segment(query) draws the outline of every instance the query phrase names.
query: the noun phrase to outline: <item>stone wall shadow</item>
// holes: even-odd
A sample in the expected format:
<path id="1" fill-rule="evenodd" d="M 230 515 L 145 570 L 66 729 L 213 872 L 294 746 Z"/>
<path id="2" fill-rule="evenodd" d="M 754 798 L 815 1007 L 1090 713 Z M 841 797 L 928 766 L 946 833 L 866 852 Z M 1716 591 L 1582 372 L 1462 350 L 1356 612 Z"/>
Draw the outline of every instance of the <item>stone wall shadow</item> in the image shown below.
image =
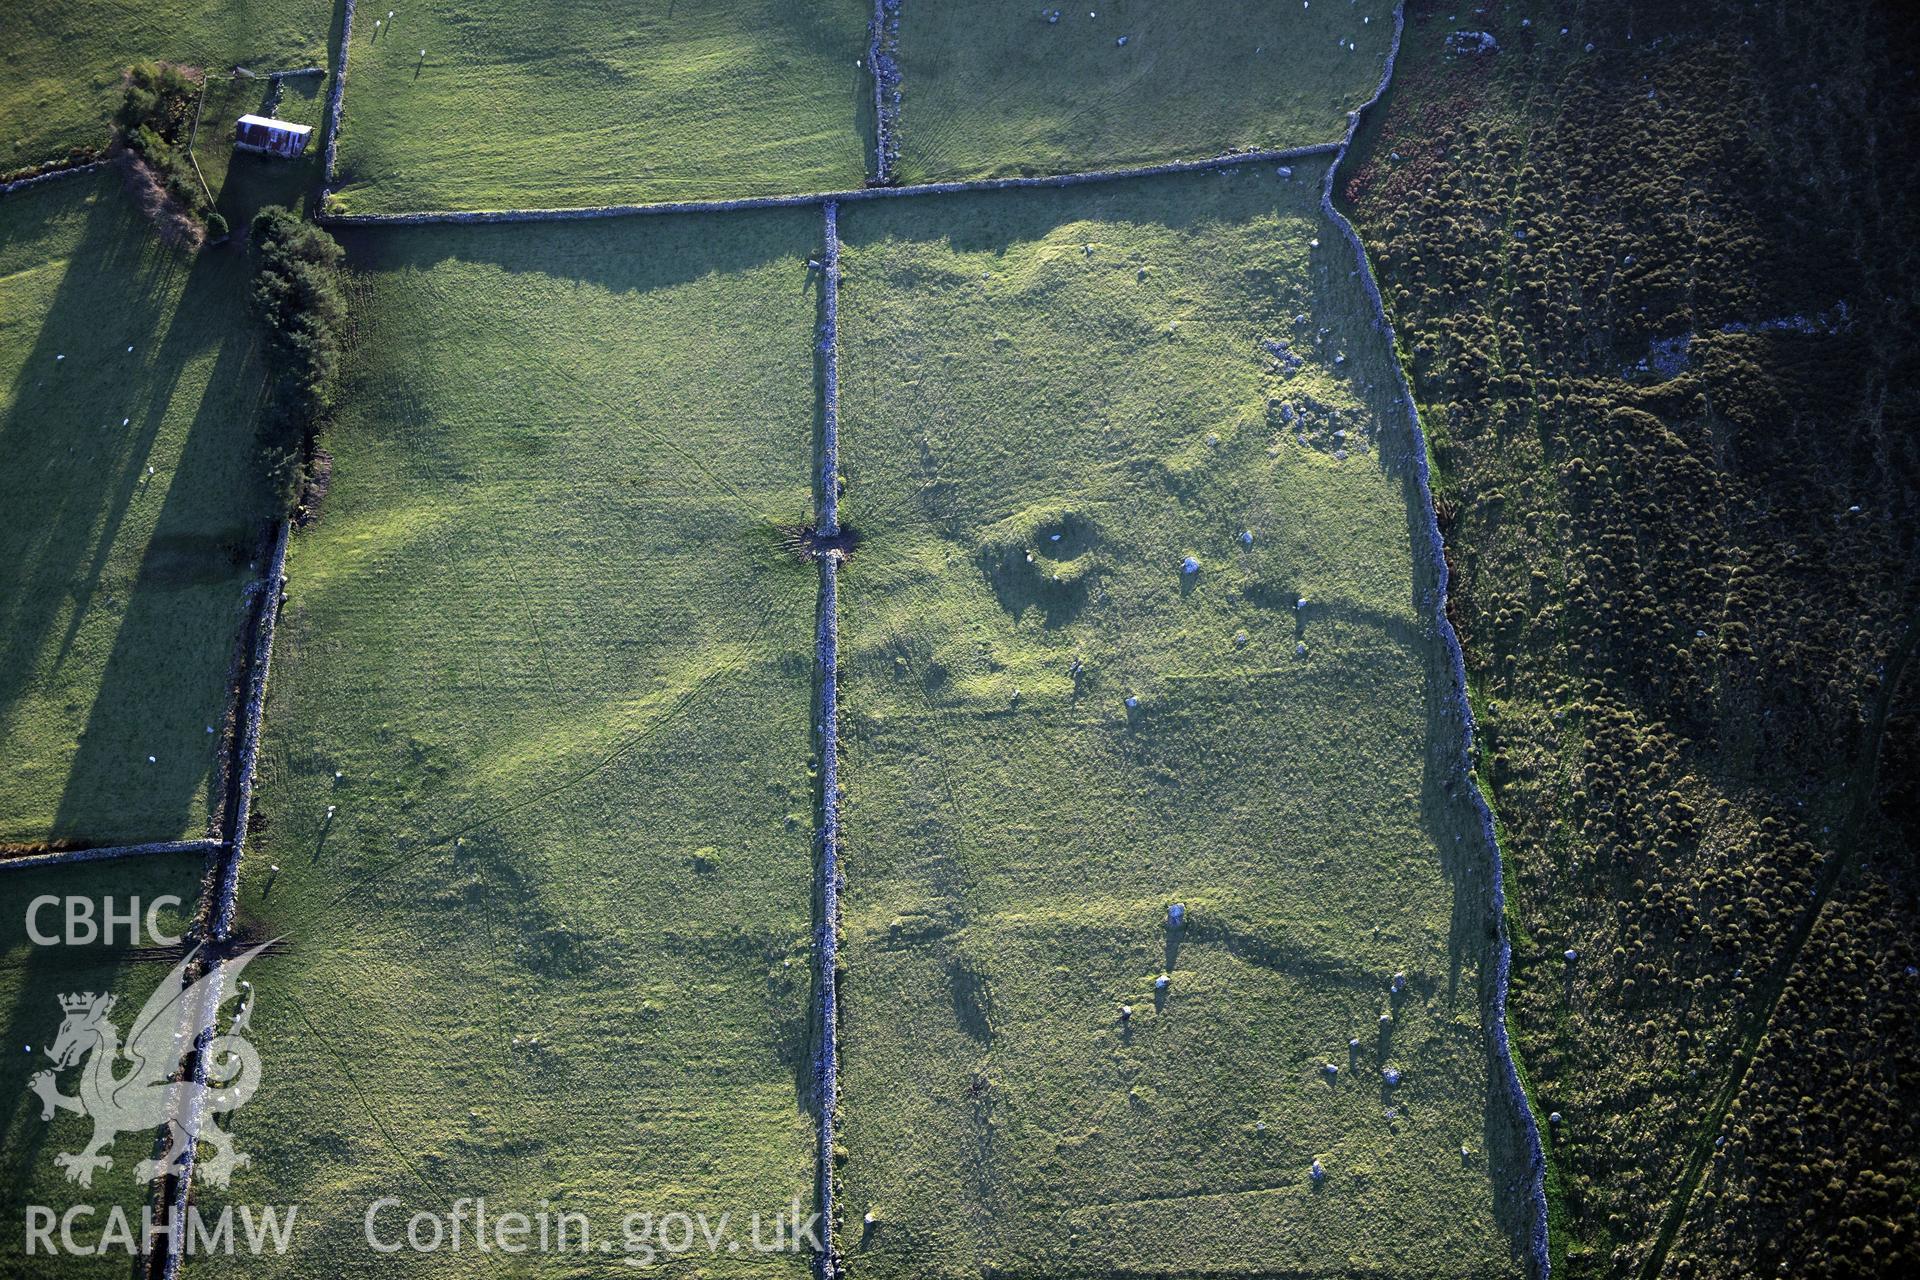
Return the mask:
<path id="1" fill-rule="evenodd" d="M 254 430 L 237 430 L 229 415 L 239 413 L 250 427 L 264 410 L 265 376 L 259 340 L 250 328 L 228 328 L 220 343 L 201 403 L 194 414 L 122 613 L 121 623 L 77 748 L 54 824 L 54 838 L 85 839 L 101 795 L 114 795 L 116 780 L 143 766 L 126 752 L 123 738 L 113 732 L 187 666 L 190 680 L 224 687 L 234 667 L 234 644 L 245 623 L 244 592 L 249 566 L 259 564 L 269 527 L 257 502 L 224 511 L 213 506 L 214 496 L 229 493 L 236 470 L 255 475 Z M 152 834 L 165 837 L 186 828 L 195 812 L 212 815 L 219 809 L 219 770 L 195 766 L 210 758 L 214 743 L 198 722 L 151 726 L 157 747 L 174 755 L 160 774 L 158 790 L 144 777 L 139 808 L 152 822 Z M 169 400 L 174 400 L 180 369 L 206 349 L 206 331 L 198 317 L 249 304 L 238 288 L 235 263 L 220 259 L 218 249 L 196 256 L 184 284 L 176 319 L 159 343 L 155 363 L 168 371 Z M 182 610 L 223 609 L 227 643 L 187 654 L 165 642 Z M 124 506 L 141 484 L 144 469 L 136 459 L 130 483 L 115 499 Z M 150 413 L 156 425 L 170 403 L 156 399 Z M 233 387 L 252 388 L 252 393 L 234 397 Z M 232 594 L 207 591 L 228 583 Z"/>
<path id="2" fill-rule="evenodd" d="M 234 466 L 251 466 L 251 430 L 240 433 L 249 457 L 233 459 L 234 425 L 214 417 L 233 406 L 235 381 L 261 378 L 249 328 L 206 321 L 247 305 L 233 255 L 216 250 L 189 257 L 155 248 L 152 229 L 119 193 L 117 172 L 100 177 L 78 238 L 0 420 L 0 455 L 14 479 L 0 478 L 0 497 L 15 515 L 0 535 L 0 719 L 70 660 L 86 625 L 102 607 L 120 611 L 119 626 L 86 716 L 48 837 L 82 844 L 102 840 L 100 801 L 134 765 L 124 755 L 124 727 L 180 676 L 181 656 L 169 608 L 204 608 L 204 600 L 181 600 L 179 586 L 235 580 L 234 623 L 240 623 L 239 570 L 255 553 L 254 505 L 231 513 L 209 508 L 210 496 L 228 493 Z M 142 836 L 167 837 L 187 828 L 212 750 L 197 722 L 190 737 L 178 725 L 164 728 L 170 757 L 140 781 Z M 61 372 L 98 377 L 87 361 L 123 361 L 128 402 L 142 405 L 135 421 L 69 421 L 67 430 L 48 430 L 49 420 L 63 421 Z M 208 352 L 210 330 L 226 336 L 172 475 L 148 479 L 147 462 L 189 363 Z M 137 502 L 160 500 L 158 522 L 123 600 L 108 598 L 119 586 L 106 577 L 115 546 Z M 232 656 L 225 645 L 199 663 L 214 686 L 222 682 Z M 73 473 L 83 465 L 98 482 L 81 484 Z M 124 353 L 118 338 L 124 334 L 135 350 Z"/>
<path id="3" fill-rule="evenodd" d="M 3 720 L 46 673 L 40 662 L 51 641 L 54 671 L 67 661 L 80 628 L 100 595 L 102 576 L 134 497 L 181 367 L 177 352 L 136 342 L 125 377 L 150 405 L 140 418 L 123 428 L 119 423 L 77 424 L 71 432 L 49 432 L 46 418 L 60 412 L 61 354 L 77 369 L 88 353 L 63 351 L 79 335 L 98 337 L 101 326 L 136 335 L 156 329 L 169 297 L 196 264 L 178 255 L 153 252 L 151 228 L 138 218 L 117 189 L 118 173 L 111 170 L 96 179 L 95 199 L 83 219 L 81 234 L 0 416 L 0 456 L 8 464 L 0 482 L 0 504 L 11 516 L 0 531 L 0 716 Z M 83 448 L 106 455 L 99 484 L 76 484 L 63 475 Z M 113 316 L 99 316 L 101 278 L 115 280 Z M 52 187 L 34 199 L 69 199 L 79 187 Z"/>

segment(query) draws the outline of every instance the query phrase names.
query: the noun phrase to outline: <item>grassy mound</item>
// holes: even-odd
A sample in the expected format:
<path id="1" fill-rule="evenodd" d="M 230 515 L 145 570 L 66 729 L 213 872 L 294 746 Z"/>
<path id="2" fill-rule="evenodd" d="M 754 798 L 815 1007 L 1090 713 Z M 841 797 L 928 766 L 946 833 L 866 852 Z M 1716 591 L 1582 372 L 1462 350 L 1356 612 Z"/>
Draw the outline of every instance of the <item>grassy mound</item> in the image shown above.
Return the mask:
<path id="1" fill-rule="evenodd" d="M 864 537 L 842 580 L 847 855 L 843 1174 L 854 1275 L 1113 1275 L 1184 1265 L 1218 1274 L 1509 1274 L 1494 1201 L 1508 1174 L 1495 1163 L 1478 976 L 1488 938 L 1482 852 L 1438 765 L 1454 745 L 1428 708 L 1440 652 L 1414 602 L 1407 430 L 1392 408 L 1391 355 L 1370 325 L 1349 255 L 1317 213 L 1317 170 L 1282 179 L 1267 167 L 1103 188 L 859 207 L 843 212 L 842 413 L 847 515 Z M 1295 428 L 1308 396 L 1350 424 L 1337 450 Z"/>

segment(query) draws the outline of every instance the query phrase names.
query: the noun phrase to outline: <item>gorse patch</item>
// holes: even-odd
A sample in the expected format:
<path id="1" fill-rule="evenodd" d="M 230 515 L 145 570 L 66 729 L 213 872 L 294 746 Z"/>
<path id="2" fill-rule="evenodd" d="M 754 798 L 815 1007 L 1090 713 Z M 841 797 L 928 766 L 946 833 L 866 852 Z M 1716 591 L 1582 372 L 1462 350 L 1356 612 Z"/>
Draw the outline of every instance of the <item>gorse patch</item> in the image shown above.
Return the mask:
<path id="1" fill-rule="evenodd" d="M 347 312 L 338 274 L 343 251 L 328 233 L 281 206 L 270 206 L 257 213 L 251 228 L 257 266 L 252 299 L 268 330 L 272 354 L 272 395 L 262 427 L 261 454 L 273 490 L 289 508 L 300 502 L 309 485 L 318 439 L 334 408 L 343 334 Z"/>

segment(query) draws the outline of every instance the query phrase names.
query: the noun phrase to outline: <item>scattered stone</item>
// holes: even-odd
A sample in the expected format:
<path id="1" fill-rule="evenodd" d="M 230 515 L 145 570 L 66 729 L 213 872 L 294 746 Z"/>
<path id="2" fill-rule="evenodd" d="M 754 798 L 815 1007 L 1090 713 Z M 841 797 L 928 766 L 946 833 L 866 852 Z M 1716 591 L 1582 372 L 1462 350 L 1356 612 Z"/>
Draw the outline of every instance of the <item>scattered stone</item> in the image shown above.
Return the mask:
<path id="1" fill-rule="evenodd" d="M 1498 51 L 1497 39 L 1489 32 L 1485 31 L 1460 30 L 1450 33 L 1446 41 L 1447 52 L 1455 55 L 1474 56 L 1491 54 Z"/>

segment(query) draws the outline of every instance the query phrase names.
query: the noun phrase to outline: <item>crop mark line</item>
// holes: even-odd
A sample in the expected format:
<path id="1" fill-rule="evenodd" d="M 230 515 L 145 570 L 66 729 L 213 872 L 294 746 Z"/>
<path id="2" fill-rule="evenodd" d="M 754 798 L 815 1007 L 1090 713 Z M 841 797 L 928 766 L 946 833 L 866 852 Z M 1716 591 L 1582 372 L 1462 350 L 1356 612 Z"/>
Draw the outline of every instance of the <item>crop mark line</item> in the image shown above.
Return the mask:
<path id="1" fill-rule="evenodd" d="M 437 849 L 479 828 L 497 822 L 545 802 L 594 777 L 660 731 L 679 720 L 687 709 L 716 682 L 717 676 L 712 671 L 699 676 L 694 685 L 651 722 L 608 750 L 599 760 L 545 789 L 500 809 L 490 811 L 372 866 L 367 874 L 328 903 L 329 908 L 341 906 L 364 891 L 383 882 L 392 871 L 409 861 L 418 849 Z M 774 615 L 789 601 L 784 597 L 771 598 L 749 638 L 748 650 L 765 633 Z M 453 821 L 458 821 L 477 806 L 470 804 Z"/>
<path id="2" fill-rule="evenodd" d="M 310 1042 L 320 1044 L 334 1061 L 339 1077 L 344 1081 L 393 1156 L 399 1161 L 407 1177 L 422 1191 L 431 1197 L 439 1193 L 421 1178 L 410 1157 L 402 1149 L 398 1140 L 367 1096 L 361 1082 L 365 1072 L 356 1073 L 334 1044 L 335 1038 L 322 1034 L 292 989 L 279 992 L 308 1031 Z"/>

